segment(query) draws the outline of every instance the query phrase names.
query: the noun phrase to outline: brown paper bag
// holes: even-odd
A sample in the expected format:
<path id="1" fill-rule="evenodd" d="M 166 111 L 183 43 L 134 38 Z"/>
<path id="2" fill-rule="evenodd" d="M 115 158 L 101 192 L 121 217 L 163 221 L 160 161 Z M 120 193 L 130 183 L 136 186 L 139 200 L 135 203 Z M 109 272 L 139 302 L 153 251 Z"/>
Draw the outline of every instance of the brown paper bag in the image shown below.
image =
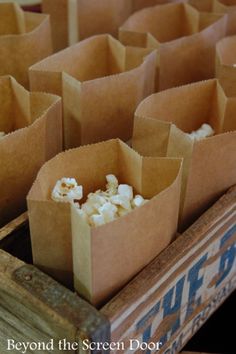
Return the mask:
<path id="1" fill-rule="evenodd" d="M 215 59 L 215 43 L 225 35 L 227 22 L 227 15 L 223 15 L 210 13 L 201 13 L 188 4 L 181 3 L 173 4 L 161 5 L 145 9 L 135 13 L 121 26 L 119 33 L 119 39 L 124 45 L 154 48 L 158 48 L 159 60 L 159 90 L 163 90 L 172 87 L 192 82 L 214 77 Z"/>
<path id="2" fill-rule="evenodd" d="M 207 12 L 213 12 L 213 6 L 214 0 L 188 0 L 188 4 L 194 7 L 200 11 Z"/>
<path id="3" fill-rule="evenodd" d="M 135 12 L 144 8 L 150 7 L 152 6 L 165 4 L 170 3 L 186 2 L 189 0 L 132 0 L 132 12 Z"/>
<path id="4" fill-rule="evenodd" d="M 236 67 L 233 66 L 236 65 L 236 36 L 231 36 L 223 39 L 217 43 L 216 50 L 216 75 L 225 92 L 228 97 L 232 96 L 236 96 Z"/>
<path id="5" fill-rule="evenodd" d="M 19 83 L 28 88 L 28 69 L 30 66 L 46 57 L 52 53 L 51 35 L 50 28 L 49 18 L 47 15 L 24 12 L 16 3 L 0 3 L 0 75 L 12 75 Z"/>
<path id="6" fill-rule="evenodd" d="M 26 11 L 31 11 L 40 12 L 41 8 L 41 0 L 14 0 L 14 2 L 18 4 Z M 3 0 L 4 3 L 5 0 Z"/>
<path id="7" fill-rule="evenodd" d="M 133 143 L 133 148 L 145 156 L 184 157 L 181 205 L 181 221 L 180 225 L 182 229 L 190 225 L 198 217 L 231 186 L 236 183 L 236 98 L 227 98 L 217 79 L 206 81 L 167 90 L 151 96 L 142 102 L 137 109 L 135 116 Z M 215 136 L 194 142 L 185 134 L 199 128 L 204 123 L 209 123 L 215 131 Z"/>
<path id="8" fill-rule="evenodd" d="M 213 11 L 216 12 L 221 13 L 225 13 L 228 15 L 227 28 L 227 35 L 231 35 L 236 34 L 236 0 L 214 0 L 213 5 Z"/>
<path id="9" fill-rule="evenodd" d="M 93 35 L 107 33 L 116 36 L 119 27 L 131 13 L 132 4 L 132 0 L 61 0 L 42 0 L 42 6 L 43 12 L 50 14 L 52 26 L 52 31 L 54 51 L 56 52 Z"/>
<path id="10" fill-rule="evenodd" d="M 54 50 L 56 52 L 78 42 L 79 41 L 94 35 L 107 33 L 116 37 L 118 34 L 118 28 L 130 15 L 133 12 L 144 7 L 151 6 L 160 3 L 183 1 L 184 0 L 98 0 L 43 0 L 42 3 L 43 12 L 50 14 L 52 27 L 52 31 Z"/>
<path id="11" fill-rule="evenodd" d="M 32 184 L 41 165 L 56 154 L 61 151 L 62 147 L 61 108 L 61 102 L 60 98 L 55 96 L 41 93 L 29 93 L 12 78 L 8 77 L 0 77 L 0 131 L 7 133 L 4 137 L 0 138 L 0 182 L 1 186 L 0 205 L 0 227 L 26 210 L 26 196 Z"/>
<path id="12" fill-rule="evenodd" d="M 115 39 L 108 35 L 98 35 L 85 40 L 58 53 L 36 64 L 30 68 L 30 81 L 31 91 L 44 91 L 63 96 L 64 118 L 64 146 L 68 148 L 118 137 L 125 141 L 132 137 L 133 120 L 134 112 L 139 102 L 154 91 L 156 53 L 152 52 L 143 60 L 143 56 L 147 50 L 135 51 L 127 49 Z"/>
<path id="13" fill-rule="evenodd" d="M 226 35 L 231 35 L 236 34 L 236 0 L 189 0 L 188 3 L 200 11 L 204 11 L 211 12 L 226 14 L 228 15 L 227 22 L 227 26 Z"/>
<path id="14" fill-rule="evenodd" d="M 42 167 L 28 196 L 28 205 L 34 263 L 45 271 L 61 281 L 68 284 L 72 274 L 71 225 L 73 238 L 73 255 L 75 287 L 82 295 L 95 304 L 100 303 L 113 294 L 150 261 L 173 240 L 177 226 L 179 203 L 181 171 L 182 159 L 148 158 L 143 158 L 122 142 L 118 140 L 110 140 L 105 142 L 73 149 L 60 154 Z M 88 194 L 100 188 L 105 188 L 105 176 L 111 173 L 115 174 L 121 183 L 127 183 L 133 186 L 134 190 L 150 200 L 145 205 L 110 223 L 96 228 L 91 228 L 76 216 L 72 207 L 72 225 L 70 218 L 70 203 L 58 203 L 50 200 L 50 194 L 57 180 L 67 176 L 73 177 L 83 186 L 85 199 Z M 122 258 L 122 262 L 118 261 Z"/>

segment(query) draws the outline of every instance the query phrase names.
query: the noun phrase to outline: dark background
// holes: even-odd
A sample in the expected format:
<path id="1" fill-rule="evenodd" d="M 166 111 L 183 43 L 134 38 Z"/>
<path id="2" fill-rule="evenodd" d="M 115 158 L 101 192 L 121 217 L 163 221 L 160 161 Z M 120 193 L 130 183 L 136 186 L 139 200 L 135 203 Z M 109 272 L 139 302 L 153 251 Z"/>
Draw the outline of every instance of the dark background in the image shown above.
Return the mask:
<path id="1" fill-rule="evenodd" d="M 192 351 L 208 353 L 232 354 L 236 354 L 236 326 L 235 322 L 236 310 L 236 290 L 220 307 L 210 318 L 200 330 L 196 334 L 185 347 L 184 350 L 188 351 Z"/>

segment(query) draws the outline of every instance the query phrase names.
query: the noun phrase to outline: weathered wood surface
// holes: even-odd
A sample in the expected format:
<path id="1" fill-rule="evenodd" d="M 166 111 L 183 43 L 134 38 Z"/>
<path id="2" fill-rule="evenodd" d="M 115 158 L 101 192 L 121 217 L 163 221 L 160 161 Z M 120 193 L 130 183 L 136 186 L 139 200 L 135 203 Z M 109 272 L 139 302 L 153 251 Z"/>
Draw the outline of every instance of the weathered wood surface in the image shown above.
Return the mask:
<path id="1" fill-rule="evenodd" d="M 0 229 L 0 241 L 4 240 L 7 237 L 14 232 L 18 231 L 20 229 L 26 224 L 28 223 L 28 214 L 26 213 L 24 213 L 17 218 L 12 221 Z"/>
<path id="2" fill-rule="evenodd" d="M 80 343 L 86 337 L 95 342 L 108 341 L 111 333 L 111 341 L 124 341 L 126 349 L 122 352 L 130 353 L 135 352 L 128 348 L 129 339 L 137 339 L 146 342 L 164 341 L 160 353 L 173 354 L 180 351 L 183 346 L 236 287 L 235 247 L 236 237 L 236 188 L 232 188 L 222 199 L 160 255 L 136 277 L 115 297 L 99 311 L 95 309 L 70 291 L 35 268 L 13 257 L 4 251 L 0 250 L 0 354 L 10 353 L 6 349 L 7 339 L 18 341 L 42 342 L 47 343 L 53 338 L 54 353 L 64 352 L 56 348 L 58 341 L 64 339 L 73 343 Z M 26 216 L 20 218 L 1 230 L 0 248 L 16 252 L 28 231 Z M 28 248 L 26 254 L 30 253 L 29 242 L 25 239 L 24 248 Z M 28 350 L 27 353 L 45 353 L 49 351 L 32 351 Z M 82 352 L 81 346 L 79 350 L 65 352 Z M 104 352 L 96 350 L 92 353 Z M 11 353 L 20 352 L 12 350 Z"/>
<path id="3" fill-rule="evenodd" d="M 52 340 L 53 353 L 79 353 L 83 352 L 80 344 L 80 349 L 76 350 L 59 350 L 58 344 L 60 340 L 64 339 L 69 342 L 74 344 L 74 348 L 76 349 L 76 344 L 87 338 L 93 341 L 103 340 L 105 341 L 109 340 L 110 333 L 109 322 L 95 309 L 86 302 L 31 265 L 27 265 L 21 261 L 13 257 L 4 251 L 0 249 L 0 353 L 19 353 L 19 351 L 12 350 L 7 350 L 10 339 L 14 340 L 14 344 L 17 342 L 43 343 L 49 345 Z M 27 353 L 45 353 L 50 352 L 41 347 L 42 350 L 31 350 L 27 349 Z"/>
<path id="4" fill-rule="evenodd" d="M 179 352 L 186 343 L 236 287 L 236 188 L 233 188 L 224 196 L 194 224 L 148 266 L 114 298 L 102 308 L 101 312 L 111 320 L 111 341 L 125 343 L 125 350 L 119 352 L 131 353 L 136 351 L 130 350 L 130 339 L 136 339 L 141 342 L 162 342 L 160 353 L 170 354 Z"/>

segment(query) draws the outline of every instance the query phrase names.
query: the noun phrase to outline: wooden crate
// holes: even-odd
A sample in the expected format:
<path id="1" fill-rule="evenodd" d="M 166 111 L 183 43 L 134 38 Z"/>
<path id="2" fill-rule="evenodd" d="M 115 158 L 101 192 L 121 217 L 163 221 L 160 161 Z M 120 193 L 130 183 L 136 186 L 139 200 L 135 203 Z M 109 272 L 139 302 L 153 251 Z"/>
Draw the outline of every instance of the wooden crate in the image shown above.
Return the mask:
<path id="1" fill-rule="evenodd" d="M 180 352 L 186 343 L 224 301 L 236 289 L 236 186 L 226 194 L 193 225 L 132 280 L 122 291 L 98 311 L 71 291 L 65 288 L 33 266 L 11 256 L 8 252 L 21 257 L 24 261 L 31 262 L 31 256 L 27 218 L 26 213 L 11 223 L 0 231 L 0 302 L 0 353 L 7 353 L 7 338 L 22 342 L 42 342 L 54 345 L 54 353 L 86 352 L 86 339 L 92 343 L 91 353 L 110 353 L 106 349 L 108 345 L 97 347 L 99 342 L 105 343 L 110 341 L 113 353 L 132 353 L 130 346 L 131 338 L 135 347 L 140 343 L 150 343 L 150 347 L 154 347 L 155 343 L 162 342 L 159 352 L 167 354 Z M 61 340 L 70 341 L 74 346 L 74 350 L 58 350 L 57 343 Z M 150 353 L 150 350 L 135 352 Z M 34 349 L 28 352 L 40 353 Z"/>

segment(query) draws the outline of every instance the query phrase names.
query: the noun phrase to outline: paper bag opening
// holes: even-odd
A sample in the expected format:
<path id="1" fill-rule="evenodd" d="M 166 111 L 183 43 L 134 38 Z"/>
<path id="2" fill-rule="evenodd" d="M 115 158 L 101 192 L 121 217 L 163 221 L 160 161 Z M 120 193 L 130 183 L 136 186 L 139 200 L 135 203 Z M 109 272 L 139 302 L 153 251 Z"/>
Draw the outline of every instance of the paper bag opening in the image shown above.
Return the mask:
<path id="1" fill-rule="evenodd" d="M 106 174 L 112 173 L 116 175 L 120 183 L 125 183 L 133 186 L 135 193 L 142 195 L 150 200 L 145 205 L 114 221 L 96 228 L 91 228 L 82 220 L 73 207 L 71 211 L 73 263 L 75 288 L 80 294 L 95 305 L 99 306 L 111 297 L 173 240 L 178 216 L 178 200 L 181 160 L 173 159 L 143 158 L 119 140 L 113 140 L 88 147 L 89 154 L 84 169 L 90 170 L 95 168 L 94 174 L 102 183 L 96 186 L 104 189 Z M 93 177 L 88 174 L 85 187 L 94 186 Z M 80 163 L 81 168 L 80 173 L 84 174 L 82 165 Z M 94 166 L 95 157 L 99 162 Z M 96 190 L 88 188 L 90 192 Z"/>
<path id="2" fill-rule="evenodd" d="M 179 3 L 175 4 L 160 5 L 155 7 L 142 10 L 132 15 L 120 29 L 119 38 L 122 43 L 131 46 L 141 46 L 147 48 L 158 48 L 157 81 L 156 88 L 160 91 L 173 87 L 207 79 L 213 78 L 215 69 L 215 44 L 225 36 L 227 23 L 227 15 L 211 13 L 202 13 L 187 4 Z M 174 21 L 170 26 L 170 20 Z M 159 15 L 162 15 L 160 20 Z"/>
<path id="3" fill-rule="evenodd" d="M 46 59 L 30 68 L 30 81 L 32 90 L 43 91 L 62 95 L 64 111 L 64 144 L 66 148 L 70 148 L 113 138 L 119 138 L 127 142 L 132 135 L 134 111 L 140 101 L 154 91 L 156 56 L 155 52 L 148 53 L 142 50 L 135 53 L 127 49 L 120 43 L 109 35 L 100 35 L 89 38 Z"/>
<path id="4" fill-rule="evenodd" d="M 26 210 L 26 196 L 34 180 L 39 169 L 45 161 L 55 155 L 62 149 L 61 109 L 61 101 L 59 97 L 51 95 L 39 93 L 30 93 L 21 86 L 11 77 L 0 77 L 0 131 L 3 131 L 7 134 L 0 139 L 0 159 L 1 163 L 0 174 L 1 189 L 0 204 L 0 225 L 2 226 Z"/>
<path id="5" fill-rule="evenodd" d="M 218 81 L 214 79 L 163 91 L 144 100 L 136 110 L 135 118 L 133 144 L 134 149 L 146 156 L 184 157 L 181 199 L 181 219 L 180 226 L 182 230 L 188 226 L 218 198 L 226 190 L 235 183 L 236 171 L 233 167 L 236 159 L 234 152 L 236 143 L 234 130 L 235 124 L 235 100 L 228 99 Z M 204 123 L 209 123 L 215 131 L 215 135 L 199 141 L 193 141 L 185 134 L 199 128 Z"/>
<path id="6" fill-rule="evenodd" d="M 0 15 L 0 36 L 5 35 L 17 35 L 25 32 L 25 24 L 24 13 L 16 3 L 7 2 L 5 3 L 0 4 L 0 10 L 1 8 Z"/>
<path id="7" fill-rule="evenodd" d="M 219 80 L 219 81 L 223 88 L 227 96 L 230 97 L 236 96 L 236 36 L 230 36 L 232 37 L 227 37 L 218 42 L 216 46 L 216 76 Z"/>
<path id="8" fill-rule="evenodd" d="M 128 33 L 137 32 L 137 38 L 141 34 L 147 33 L 153 36 L 156 40 L 156 48 L 158 44 L 171 41 L 184 36 L 192 35 L 198 31 L 199 23 L 199 12 L 187 4 L 181 3 L 171 3 L 173 4 L 159 5 L 141 10 L 131 15 L 127 21 L 120 27 L 119 38 L 124 45 L 137 45 L 132 41 L 132 37 L 129 38 Z"/>
<path id="9" fill-rule="evenodd" d="M 26 88 L 28 88 L 28 68 L 35 63 L 51 54 L 52 50 L 50 26 L 49 18 L 48 15 L 25 12 L 15 3 L 0 3 L 0 49 L 1 53 L 0 60 L 0 75 L 11 75 L 22 85 Z"/>
<path id="10" fill-rule="evenodd" d="M 130 237 L 127 245 L 126 256 L 129 269 L 128 276 L 120 273 L 111 285 L 106 285 L 101 291 L 97 282 L 89 289 L 86 284 L 91 283 L 91 278 L 85 274 L 89 274 L 89 269 L 85 268 L 82 275 L 85 292 L 81 291 L 88 299 L 88 291 L 93 291 L 99 302 L 107 296 L 115 291 L 147 263 L 172 240 L 175 234 L 178 217 L 178 210 L 180 189 L 181 159 L 144 159 L 119 140 L 111 140 L 105 142 L 73 149 L 60 154 L 45 164 L 41 169 L 27 199 L 28 205 L 34 263 L 48 273 L 65 284 L 71 286 L 72 280 L 72 245 L 71 234 L 74 229 L 74 246 L 75 278 L 78 279 L 78 266 L 77 261 L 83 262 L 84 257 L 92 264 L 97 256 L 92 254 L 92 258 L 88 258 L 90 250 L 77 248 L 78 236 L 78 229 L 71 225 L 70 205 L 66 203 L 58 203 L 51 200 L 51 192 L 57 180 L 63 177 L 75 177 L 79 185 L 83 185 L 85 199 L 88 193 L 106 186 L 105 176 L 111 173 L 115 174 L 121 183 L 128 183 L 133 186 L 135 191 L 141 193 L 147 198 L 154 197 L 147 204 L 148 213 L 141 218 L 142 213 L 146 210 L 141 207 L 138 215 L 132 212 L 126 217 L 118 219 L 115 223 L 104 225 L 106 232 L 100 232 L 92 238 L 93 242 L 102 242 L 105 252 L 114 239 L 118 239 L 119 247 L 125 246 L 126 239 Z M 144 235 L 150 240 L 150 244 L 143 253 L 139 250 L 134 252 L 135 258 L 140 251 L 141 260 L 128 261 L 128 254 L 136 247 L 135 240 Z M 85 242 L 89 243 L 93 233 L 97 233 L 96 228 L 91 231 L 87 224 L 82 226 L 85 231 L 89 231 L 88 236 L 83 238 Z M 94 244 L 91 252 L 100 252 L 102 248 Z M 147 228 L 146 224 L 146 215 L 151 220 Z M 110 257 L 113 251 L 111 248 L 106 257 Z M 106 282 L 108 278 L 104 277 L 98 281 Z M 160 239 L 156 240 L 156 234 L 161 234 Z M 99 255 L 97 259 L 102 263 L 102 259 Z M 96 264 L 97 269 L 101 271 L 101 267 Z M 115 270 L 111 270 L 112 278 Z M 113 236 L 116 229 L 117 237 Z M 106 242 L 105 236 L 111 241 Z M 98 301 L 91 298 L 93 302 Z M 79 267 L 79 277 L 81 276 Z M 106 267 L 110 266 L 108 262 Z M 85 263 L 83 267 L 87 267 Z"/>

